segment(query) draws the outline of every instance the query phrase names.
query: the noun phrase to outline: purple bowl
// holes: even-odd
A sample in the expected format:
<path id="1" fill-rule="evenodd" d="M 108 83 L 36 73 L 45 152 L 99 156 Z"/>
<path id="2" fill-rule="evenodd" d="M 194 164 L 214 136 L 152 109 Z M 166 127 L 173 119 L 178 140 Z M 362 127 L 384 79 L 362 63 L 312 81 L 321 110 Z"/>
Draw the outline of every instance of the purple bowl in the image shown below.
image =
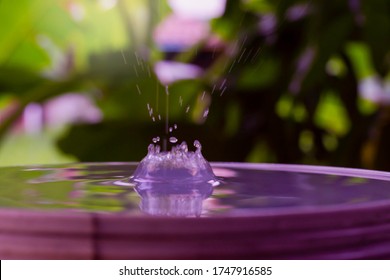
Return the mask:
<path id="1" fill-rule="evenodd" d="M 146 194 L 138 192 L 129 180 L 136 167 L 136 163 L 106 163 L 90 164 L 79 163 L 68 165 L 12 167 L 1 168 L 0 177 L 0 259 L 386 259 L 390 257 L 390 173 L 356 169 L 298 165 L 230 163 L 212 163 L 213 172 L 220 180 L 220 184 L 213 185 L 205 191 L 173 188 L 150 191 Z"/>

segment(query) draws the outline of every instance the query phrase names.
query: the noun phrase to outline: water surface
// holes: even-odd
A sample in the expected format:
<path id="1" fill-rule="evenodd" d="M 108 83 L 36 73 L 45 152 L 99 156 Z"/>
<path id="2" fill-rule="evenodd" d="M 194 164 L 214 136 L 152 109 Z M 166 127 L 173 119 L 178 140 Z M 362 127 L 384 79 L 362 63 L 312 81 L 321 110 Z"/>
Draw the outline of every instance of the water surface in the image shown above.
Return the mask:
<path id="1" fill-rule="evenodd" d="M 292 172 L 276 166 L 269 168 L 265 165 L 254 165 L 226 164 L 212 163 L 213 171 L 220 181 L 220 185 L 203 186 L 197 190 L 196 186 L 171 189 L 167 187 L 150 190 L 146 192 L 140 191 L 129 180 L 137 165 L 133 163 L 79 163 L 67 165 L 11 167 L 0 168 L 0 208 L 7 208 L 48 210 L 57 209 L 76 212 L 123 213 L 131 215 L 196 216 L 227 216 L 261 212 L 269 210 L 308 209 L 317 209 L 329 206 L 360 205 L 380 201 L 390 200 L 390 176 L 385 173 L 373 173 L 368 176 L 358 177 L 360 171 L 345 172 L 341 169 L 331 169 L 338 172 L 316 172 L 305 166 L 297 167 Z"/>

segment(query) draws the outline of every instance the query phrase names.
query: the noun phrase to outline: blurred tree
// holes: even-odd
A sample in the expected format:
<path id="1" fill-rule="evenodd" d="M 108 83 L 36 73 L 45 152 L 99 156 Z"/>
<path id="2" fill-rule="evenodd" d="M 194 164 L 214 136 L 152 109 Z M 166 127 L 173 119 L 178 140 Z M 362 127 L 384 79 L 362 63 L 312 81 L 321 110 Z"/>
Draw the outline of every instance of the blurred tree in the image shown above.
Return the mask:
<path id="1" fill-rule="evenodd" d="M 118 0 L 111 10 L 105 10 L 94 1 L 41 1 L 33 4 L 26 0 L 21 10 L 19 3 L 3 0 L 0 5 L 0 43 L 0 94 L 17 98 L 15 109 L 4 117 L 0 125 L 0 136 L 5 134 L 30 101 L 39 102 L 56 95 L 71 91 L 93 92 L 104 115 L 103 122 L 96 124 L 74 125 L 59 142 L 60 148 L 84 161 L 140 160 L 146 153 L 146 147 L 153 136 L 164 135 L 164 111 L 167 94 L 153 70 L 154 63 L 162 59 L 196 64 L 203 68 L 203 74 L 193 79 L 178 81 L 169 85 L 170 120 L 180 128 L 174 132 L 177 138 L 188 141 L 199 139 L 202 143 L 206 157 L 213 161 L 259 161 L 347 166 L 390 170 L 389 126 L 390 122 L 389 98 L 390 52 L 390 2 L 386 0 L 312 1 L 284 0 L 227 0 L 225 14 L 211 21 L 212 33 L 204 41 L 190 49 L 164 51 L 153 45 L 152 35 L 155 25 L 169 10 L 160 8 L 163 2 Z M 61 50 L 66 63 L 54 59 L 53 48 L 41 46 L 49 40 Z M 215 35 L 222 43 L 213 48 L 208 44 Z M 60 73 L 54 78 L 46 73 Z"/>
<path id="2" fill-rule="evenodd" d="M 220 89 L 222 84 L 227 86 L 223 93 L 213 94 L 213 106 L 209 119 L 204 128 L 213 131 L 213 127 L 223 128 L 216 133 L 205 133 L 211 138 L 203 140 L 208 158 L 214 160 L 253 161 L 322 164 L 390 170 L 390 151 L 386 141 L 389 122 L 389 96 L 388 83 L 390 59 L 390 2 L 386 1 L 283 1 L 250 0 L 246 1 L 228 1 L 225 14 L 213 22 L 213 28 L 227 43 L 220 57 L 209 69 L 204 78 L 205 86 L 210 93 L 215 86 Z"/>

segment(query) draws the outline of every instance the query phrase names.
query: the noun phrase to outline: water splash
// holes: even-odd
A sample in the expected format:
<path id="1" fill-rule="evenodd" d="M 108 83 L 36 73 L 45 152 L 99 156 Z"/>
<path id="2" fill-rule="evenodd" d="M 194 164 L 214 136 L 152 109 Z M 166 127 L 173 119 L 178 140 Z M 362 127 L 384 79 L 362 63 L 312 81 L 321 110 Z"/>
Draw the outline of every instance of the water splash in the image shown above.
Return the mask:
<path id="1" fill-rule="evenodd" d="M 133 175 L 130 179 L 130 182 L 135 184 L 136 190 L 142 198 L 141 209 L 145 212 L 154 215 L 177 216 L 201 216 L 202 204 L 203 200 L 211 195 L 214 187 L 218 185 L 219 183 L 209 163 L 203 156 L 201 152 L 202 147 L 199 141 L 195 141 L 194 144 L 196 151 L 189 151 L 185 142 L 175 146 L 169 151 L 162 151 L 159 145 L 150 144 L 148 148 L 148 153 L 145 158 L 141 161 Z"/>
<path id="2" fill-rule="evenodd" d="M 195 151 L 189 151 L 185 141 L 180 144 L 172 147 L 171 151 L 160 151 L 161 149 L 159 145 L 150 144 L 148 148 L 148 153 L 138 166 L 131 179 L 134 183 L 156 182 L 169 184 L 173 184 L 177 183 L 182 184 L 202 182 L 217 181 L 217 180 L 208 161 L 204 158 L 201 152 L 202 147 L 199 141 L 194 141 Z"/>

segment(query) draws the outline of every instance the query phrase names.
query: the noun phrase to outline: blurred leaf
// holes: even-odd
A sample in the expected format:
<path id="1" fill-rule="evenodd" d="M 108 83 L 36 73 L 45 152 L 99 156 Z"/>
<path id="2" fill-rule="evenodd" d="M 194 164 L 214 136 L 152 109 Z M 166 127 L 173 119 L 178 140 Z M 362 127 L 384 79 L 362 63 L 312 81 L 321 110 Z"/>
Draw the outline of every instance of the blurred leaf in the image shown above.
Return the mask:
<path id="1" fill-rule="evenodd" d="M 247 157 L 245 161 L 250 162 L 255 162 L 253 163 L 260 162 L 275 162 L 276 160 L 275 155 L 274 155 L 272 150 L 268 149 L 268 145 L 263 141 L 258 141 L 257 143 L 250 152 Z"/>
<path id="2" fill-rule="evenodd" d="M 221 17 L 213 20 L 211 23 L 212 30 L 216 33 L 222 38 L 227 41 L 236 41 L 240 37 L 243 30 L 247 33 L 251 32 L 253 27 L 253 23 L 257 22 L 256 17 L 250 13 L 243 13 L 241 7 L 241 1 L 236 1 L 226 0 L 226 6 L 224 15 Z M 246 29 L 242 28 L 246 26 Z"/>
<path id="3" fill-rule="evenodd" d="M 279 117 L 284 118 L 282 119 L 287 119 L 291 113 L 293 106 L 293 99 L 291 95 L 289 94 L 285 94 L 280 97 L 276 105 L 275 110 Z"/>
<path id="4" fill-rule="evenodd" d="M 334 53 L 341 51 L 345 41 L 348 37 L 351 31 L 353 21 L 352 20 L 352 16 L 348 15 L 345 15 L 338 18 L 333 19 L 332 22 L 328 23 L 324 26 L 320 28 L 321 32 L 316 34 L 317 39 L 315 41 L 315 59 L 311 65 L 310 70 L 306 72 L 306 75 L 303 81 L 303 88 L 310 88 L 315 84 L 324 81 L 325 76 L 326 64 Z"/>
<path id="5" fill-rule="evenodd" d="M 338 56 L 332 56 L 329 60 L 326 65 L 326 69 L 328 73 L 335 76 L 340 77 L 340 78 L 345 76 L 347 71 L 347 68 L 345 64 L 342 59 Z"/>
<path id="6" fill-rule="evenodd" d="M 375 113 L 378 109 L 378 105 L 364 98 L 359 98 L 358 101 L 358 106 L 361 113 L 365 115 L 371 115 Z"/>
<path id="7" fill-rule="evenodd" d="M 53 32 L 47 34 L 54 37 L 59 34 L 62 36 L 66 35 L 61 28 L 65 23 L 67 18 L 64 11 L 58 8 L 61 2 L 54 2 L 49 0 L 35 1 L 22 0 L 17 2 L 9 1 L 3 1 L 0 11 L 0 17 L 1 21 L 0 30 L 0 42 L 3 42 L 0 46 L 0 65 L 17 66 L 24 67 L 35 71 L 39 71 L 49 64 L 49 59 L 39 42 L 39 35 L 48 30 L 47 28 L 39 29 L 43 26 L 51 26 Z M 46 18 L 51 16 L 53 13 L 56 18 L 51 20 L 49 24 Z M 42 25 L 43 21 L 47 24 Z M 60 17 L 63 21 L 59 21 Z"/>
<path id="8" fill-rule="evenodd" d="M 279 76 L 280 66 L 280 62 L 276 59 L 267 59 L 267 54 L 264 54 L 265 58 L 261 60 L 261 64 L 259 61 L 257 64 L 251 65 L 250 64 L 241 71 L 240 71 L 238 79 L 237 84 L 240 88 L 247 89 L 255 88 L 259 89 L 267 87 L 273 85 L 273 84 Z"/>
<path id="9" fill-rule="evenodd" d="M 115 122 L 111 121 L 93 125 L 82 125 L 74 126 L 59 142 L 59 147 L 66 153 L 70 153 L 76 156 L 82 161 L 138 161 L 146 155 L 147 151 L 147 145 L 158 132 L 157 128 L 151 124 L 141 124 L 135 125 L 131 123 Z"/>
<path id="10" fill-rule="evenodd" d="M 275 5 L 271 2 L 273 1 L 265 0 L 242 0 L 242 6 L 244 10 L 249 10 L 247 11 L 262 13 L 260 14 L 275 12 Z"/>
<path id="11" fill-rule="evenodd" d="M 361 79 L 366 78 L 375 74 L 375 70 L 373 66 L 371 57 L 370 50 L 367 45 L 363 43 L 359 43 L 355 42 L 356 43 L 348 43 L 346 46 L 346 51 L 353 65 L 355 73 L 356 73 L 358 78 Z"/>
<path id="12" fill-rule="evenodd" d="M 317 125 L 337 135 L 345 135 L 348 131 L 350 127 L 350 123 L 344 108 L 341 103 L 339 98 L 333 93 L 327 93 L 322 96 L 316 112 L 315 120 Z"/>
<path id="13" fill-rule="evenodd" d="M 11 92 L 15 94 L 21 95 L 33 88 L 41 84 L 45 80 L 41 76 L 34 71 L 29 70 L 24 68 L 16 67 L 0 67 L 0 92 Z"/>

